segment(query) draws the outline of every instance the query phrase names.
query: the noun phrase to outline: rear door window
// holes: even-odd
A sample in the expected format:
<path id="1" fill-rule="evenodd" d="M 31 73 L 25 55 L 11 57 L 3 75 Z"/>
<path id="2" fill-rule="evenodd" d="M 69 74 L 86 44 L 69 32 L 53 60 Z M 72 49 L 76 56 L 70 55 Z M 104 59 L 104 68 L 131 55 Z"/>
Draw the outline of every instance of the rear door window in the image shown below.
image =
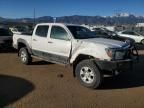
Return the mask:
<path id="1" fill-rule="evenodd" d="M 38 26 L 36 30 L 36 33 L 35 34 L 40 37 L 47 37 L 49 26 L 45 25 L 43 26 Z"/>

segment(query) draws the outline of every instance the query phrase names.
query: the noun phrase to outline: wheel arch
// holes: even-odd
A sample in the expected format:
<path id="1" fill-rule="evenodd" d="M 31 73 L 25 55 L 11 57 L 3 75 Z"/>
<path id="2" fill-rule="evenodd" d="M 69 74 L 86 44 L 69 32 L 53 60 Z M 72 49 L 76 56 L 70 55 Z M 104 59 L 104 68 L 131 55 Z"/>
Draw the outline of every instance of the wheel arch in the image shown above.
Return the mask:
<path id="1" fill-rule="evenodd" d="M 73 67 L 73 76 L 75 77 L 76 76 L 75 69 L 78 63 L 83 60 L 89 59 L 93 60 L 96 59 L 92 56 L 83 54 L 79 54 L 76 58 L 72 65 Z"/>
<path id="2" fill-rule="evenodd" d="M 18 39 L 17 43 L 18 45 L 18 52 L 22 47 L 26 47 L 30 55 L 31 53 L 32 55 L 32 51 L 28 43 L 23 39 Z M 18 53 L 18 55 L 19 55 L 19 54 Z"/>

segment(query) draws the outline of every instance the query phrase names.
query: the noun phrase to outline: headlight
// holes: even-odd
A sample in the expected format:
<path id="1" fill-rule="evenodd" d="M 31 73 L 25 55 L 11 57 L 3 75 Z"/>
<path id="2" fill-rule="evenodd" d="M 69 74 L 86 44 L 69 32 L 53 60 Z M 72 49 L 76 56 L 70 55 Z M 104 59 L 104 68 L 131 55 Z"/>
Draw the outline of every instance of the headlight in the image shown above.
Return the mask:
<path id="1" fill-rule="evenodd" d="M 115 53 L 115 49 L 108 48 L 106 49 L 105 49 L 108 56 L 112 59 L 114 59 Z"/>
<path id="2" fill-rule="evenodd" d="M 107 49 L 106 50 L 107 54 L 111 59 L 112 60 L 119 60 L 124 59 L 124 57 L 126 53 L 126 51 L 125 50 L 117 49 L 113 49 L 109 48 Z"/>

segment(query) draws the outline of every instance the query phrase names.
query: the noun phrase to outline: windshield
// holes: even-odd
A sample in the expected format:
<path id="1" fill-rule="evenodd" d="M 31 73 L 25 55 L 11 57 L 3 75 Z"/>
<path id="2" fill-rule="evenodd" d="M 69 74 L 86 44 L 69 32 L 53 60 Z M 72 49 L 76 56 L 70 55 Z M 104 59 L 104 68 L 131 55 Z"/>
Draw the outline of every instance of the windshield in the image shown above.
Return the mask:
<path id="1" fill-rule="evenodd" d="M 76 40 L 77 39 L 84 39 L 93 38 L 97 38 L 97 36 L 92 32 L 88 29 L 84 27 L 80 26 L 67 26 L 70 31 Z"/>

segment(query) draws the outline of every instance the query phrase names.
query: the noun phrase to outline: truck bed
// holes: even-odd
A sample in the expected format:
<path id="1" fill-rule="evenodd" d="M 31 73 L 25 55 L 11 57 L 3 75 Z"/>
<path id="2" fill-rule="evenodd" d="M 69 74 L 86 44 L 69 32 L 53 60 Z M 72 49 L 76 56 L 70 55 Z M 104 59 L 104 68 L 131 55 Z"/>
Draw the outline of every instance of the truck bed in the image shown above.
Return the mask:
<path id="1" fill-rule="evenodd" d="M 26 43 L 27 44 L 28 44 L 31 49 L 32 36 L 33 35 L 25 35 L 21 34 L 23 35 L 18 34 L 14 34 L 13 37 L 13 46 L 17 45 L 17 41 L 25 41 Z"/>

